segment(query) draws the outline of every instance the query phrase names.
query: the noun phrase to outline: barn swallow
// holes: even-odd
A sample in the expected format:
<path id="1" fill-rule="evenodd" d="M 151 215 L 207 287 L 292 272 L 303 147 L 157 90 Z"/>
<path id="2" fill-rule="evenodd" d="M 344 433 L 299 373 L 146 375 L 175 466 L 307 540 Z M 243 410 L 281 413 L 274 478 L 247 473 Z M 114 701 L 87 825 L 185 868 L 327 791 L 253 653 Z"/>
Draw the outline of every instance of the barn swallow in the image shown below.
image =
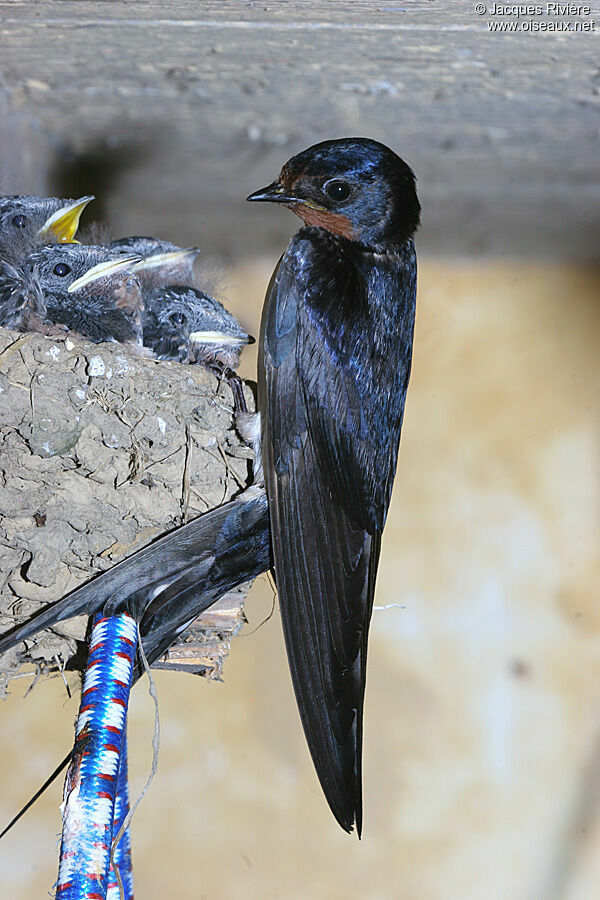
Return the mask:
<path id="1" fill-rule="evenodd" d="M 156 659 L 199 613 L 228 590 L 272 566 L 277 581 L 291 671 L 304 728 L 319 777 L 334 815 L 346 830 L 362 826 L 361 751 L 367 641 L 381 537 L 392 488 L 411 361 L 416 289 L 416 258 L 412 237 L 418 225 L 420 212 L 413 173 L 403 161 L 383 145 L 364 139 L 348 139 L 317 145 L 289 161 L 276 182 L 248 198 L 286 204 L 306 222 L 278 264 L 268 290 L 262 324 L 259 369 L 259 416 L 247 416 L 245 423 L 265 467 L 268 504 L 257 465 L 258 483 L 229 503 L 181 527 L 45 609 L 0 639 L 0 653 L 43 629 L 77 614 L 128 610 L 143 624 L 142 641 L 150 659 Z"/>
<path id="2" fill-rule="evenodd" d="M 121 253 L 134 252 L 143 257 L 132 269 L 141 282 L 144 302 L 143 343 L 160 359 L 173 359 L 183 363 L 198 363 L 227 380 L 233 392 L 237 411 L 246 411 L 242 382 L 235 373 L 243 347 L 254 341 L 220 302 L 196 286 L 195 261 L 200 252 L 197 247 L 181 248 L 170 242 L 147 236 L 131 236 L 112 241 L 108 247 Z"/>
<path id="3" fill-rule="evenodd" d="M 176 285 L 172 285 L 148 294 L 144 314 L 144 344 L 153 350 L 158 359 L 176 359 L 183 363 L 196 362 L 207 364 L 218 362 L 233 369 L 237 368 L 242 348 L 253 340 L 242 328 L 234 316 L 225 309 L 221 303 L 198 289 Z"/>
<path id="4" fill-rule="evenodd" d="M 226 310 L 220 302 L 196 288 L 173 285 L 164 288 L 158 288 L 145 294 L 145 306 L 143 316 L 143 342 L 158 359 L 175 359 L 182 363 L 197 363 L 214 372 L 228 381 L 233 391 L 237 410 L 246 411 L 242 382 L 235 373 L 243 346 L 255 341 L 242 328 L 233 315 Z"/>
<path id="5" fill-rule="evenodd" d="M 127 254 L 134 254 L 141 257 L 134 270 L 142 285 L 144 292 L 149 292 L 172 285 L 195 286 L 194 263 L 200 252 L 198 247 L 181 248 L 170 242 L 147 236 L 130 236 L 111 241 L 108 245 L 108 249 Z"/>
<path id="6" fill-rule="evenodd" d="M 130 270 L 140 257 L 116 255 L 104 248 L 75 244 L 46 245 L 27 256 L 20 268 L 3 266 L 4 278 L 0 275 L 0 324 L 20 330 L 32 330 L 46 332 L 53 326 L 60 325 L 94 342 L 117 341 L 128 343 L 134 347 L 142 347 L 142 300 L 139 280 Z"/>
<path id="7" fill-rule="evenodd" d="M 269 507 L 274 570 L 292 679 L 303 726 L 319 780 L 335 818 L 346 831 L 362 829 L 362 744 L 367 645 L 381 541 L 394 478 L 411 363 L 416 294 L 416 257 L 413 239 L 421 214 L 412 170 L 393 151 L 371 139 L 349 138 L 316 144 L 288 161 L 275 182 L 249 196 L 247 200 L 284 204 L 304 221 L 277 265 L 266 295 L 261 328 L 258 382 L 263 467 Z"/>
<path id="8" fill-rule="evenodd" d="M 0 197 L 0 260 L 17 265 L 31 252 L 37 247 L 47 244 L 69 242 L 73 241 L 83 209 L 95 198 L 89 195 L 76 200 L 18 195 Z"/>

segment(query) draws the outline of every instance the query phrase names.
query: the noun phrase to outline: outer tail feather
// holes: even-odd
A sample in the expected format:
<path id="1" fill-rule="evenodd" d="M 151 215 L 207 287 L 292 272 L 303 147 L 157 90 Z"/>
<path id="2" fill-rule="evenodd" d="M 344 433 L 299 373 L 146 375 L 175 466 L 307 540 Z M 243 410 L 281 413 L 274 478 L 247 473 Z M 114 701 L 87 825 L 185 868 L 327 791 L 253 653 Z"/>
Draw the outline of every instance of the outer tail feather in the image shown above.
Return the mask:
<path id="1" fill-rule="evenodd" d="M 234 500 L 199 517 L 162 537 L 37 613 L 27 621 L 4 634 L 0 639 L 0 654 L 22 641 L 59 622 L 78 615 L 91 614 L 101 610 L 108 616 L 126 610 L 137 620 L 145 622 L 144 635 L 150 638 L 160 610 L 163 619 L 167 609 L 173 622 L 182 623 L 188 607 L 191 615 L 198 606 L 196 616 L 223 594 L 269 567 L 268 547 L 269 533 L 266 499 L 262 488 L 250 488 Z M 185 600 L 186 612 L 179 606 L 171 610 L 171 603 L 180 592 L 184 581 L 191 589 Z M 229 542 L 223 542 L 223 532 L 231 536 Z M 236 528 L 246 529 L 246 533 L 236 534 Z M 172 585 L 180 586 L 173 592 Z"/>

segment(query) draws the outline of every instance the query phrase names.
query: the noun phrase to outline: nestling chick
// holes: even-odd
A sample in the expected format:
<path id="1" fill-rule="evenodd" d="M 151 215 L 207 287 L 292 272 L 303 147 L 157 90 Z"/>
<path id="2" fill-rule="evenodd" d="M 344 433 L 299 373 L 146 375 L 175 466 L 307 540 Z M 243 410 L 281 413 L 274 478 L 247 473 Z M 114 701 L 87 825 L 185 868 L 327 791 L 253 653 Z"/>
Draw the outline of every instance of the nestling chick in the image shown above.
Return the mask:
<path id="1" fill-rule="evenodd" d="M 144 293 L 174 284 L 195 287 L 194 262 L 200 252 L 197 246 L 183 249 L 170 242 L 146 236 L 129 236 L 109 242 L 108 248 L 121 253 L 138 255 L 141 259 L 134 267 L 135 273 L 139 279 Z"/>
<path id="2" fill-rule="evenodd" d="M 242 328 L 233 315 L 224 308 L 221 303 L 199 290 L 189 287 L 172 285 L 146 295 L 143 316 L 143 343 L 160 359 L 174 359 L 184 363 L 197 363 L 225 378 L 231 386 L 237 410 L 245 410 L 243 388 L 240 379 L 235 373 L 243 347 L 255 341 Z"/>
<path id="3" fill-rule="evenodd" d="M 77 230 L 81 214 L 93 197 L 88 195 L 77 200 L 54 198 L 44 198 L 22 195 L 0 196 L 0 260 L 15 265 L 20 264 L 26 256 L 38 247 L 48 244 L 68 242 L 72 241 Z"/>
<path id="4" fill-rule="evenodd" d="M 117 256 L 104 248 L 70 244 L 43 247 L 28 256 L 20 270 L 4 267 L 4 277 L 0 279 L 0 324 L 20 330 L 33 330 L 47 332 L 49 326 L 60 325 L 95 342 L 118 341 L 142 347 L 142 299 L 139 281 L 131 271 L 132 265 L 139 260 L 137 256 Z"/>
<path id="5" fill-rule="evenodd" d="M 148 295 L 143 315 L 143 344 L 152 349 L 158 359 L 175 359 L 183 363 L 194 362 L 209 366 L 215 363 L 235 369 L 239 363 L 239 357 L 244 346 L 254 341 L 242 328 L 233 315 L 226 310 L 221 303 L 199 290 L 189 287 L 172 285 Z"/>

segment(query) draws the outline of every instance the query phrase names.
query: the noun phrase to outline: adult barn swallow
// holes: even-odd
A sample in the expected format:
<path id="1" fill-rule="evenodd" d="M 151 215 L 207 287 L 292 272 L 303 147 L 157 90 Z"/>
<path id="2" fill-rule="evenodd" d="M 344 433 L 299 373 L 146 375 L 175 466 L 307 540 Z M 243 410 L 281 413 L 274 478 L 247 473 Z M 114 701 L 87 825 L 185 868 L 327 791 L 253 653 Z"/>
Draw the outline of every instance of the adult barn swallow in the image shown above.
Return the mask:
<path id="1" fill-rule="evenodd" d="M 142 301 L 140 283 L 130 269 L 140 257 L 116 255 L 105 248 L 74 244 L 44 246 L 30 254 L 19 268 L 5 266 L 0 268 L 0 324 L 20 330 L 46 331 L 52 326 L 61 325 L 95 342 L 110 341 L 127 342 L 138 348 L 142 345 Z"/>
<path id="2" fill-rule="evenodd" d="M 73 240 L 78 227 L 81 214 L 94 197 L 89 195 L 76 200 L 18 195 L 0 196 L 0 261 L 4 261 L 17 265 L 31 252 L 37 247 L 47 244 L 69 242 Z"/>
<path id="3" fill-rule="evenodd" d="M 318 143 L 288 161 L 275 182 L 249 196 L 247 200 L 284 204 L 304 221 L 305 226 L 292 238 L 270 281 L 263 314 L 259 355 L 258 402 L 262 424 L 262 454 L 271 528 L 273 563 L 292 678 L 303 727 L 321 785 L 335 818 L 345 830 L 362 829 L 361 763 L 367 644 L 381 540 L 394 478 L 411 363 L 416 293 L 416 257 L 413 239 L 421 214 L 412 170 L 394 152 L 378 142 L 358 137 Z"/>

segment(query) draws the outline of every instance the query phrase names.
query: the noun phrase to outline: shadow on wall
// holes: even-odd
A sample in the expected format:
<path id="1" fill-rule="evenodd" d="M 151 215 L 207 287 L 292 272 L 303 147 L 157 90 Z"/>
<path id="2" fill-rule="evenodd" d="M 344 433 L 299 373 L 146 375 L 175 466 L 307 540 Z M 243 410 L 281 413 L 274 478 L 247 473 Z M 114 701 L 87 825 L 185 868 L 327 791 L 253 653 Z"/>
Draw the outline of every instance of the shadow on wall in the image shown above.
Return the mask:
<path id="1" fill-rule="evenodd" d="M 80 152 L 68 149 L 55 157 L 48 174 L 49 192 L 57 196 L 76 197 L 93 194 L 96 198 L 91 209 L 94 223 L 107 221 L 109 215 L 108 210 L 111 200 L 118 190 L 122 178 L 146 160 L 149 154 L 146 141 L 127 139 L 122 140 L 107 136 L 98 139 Z"/>

